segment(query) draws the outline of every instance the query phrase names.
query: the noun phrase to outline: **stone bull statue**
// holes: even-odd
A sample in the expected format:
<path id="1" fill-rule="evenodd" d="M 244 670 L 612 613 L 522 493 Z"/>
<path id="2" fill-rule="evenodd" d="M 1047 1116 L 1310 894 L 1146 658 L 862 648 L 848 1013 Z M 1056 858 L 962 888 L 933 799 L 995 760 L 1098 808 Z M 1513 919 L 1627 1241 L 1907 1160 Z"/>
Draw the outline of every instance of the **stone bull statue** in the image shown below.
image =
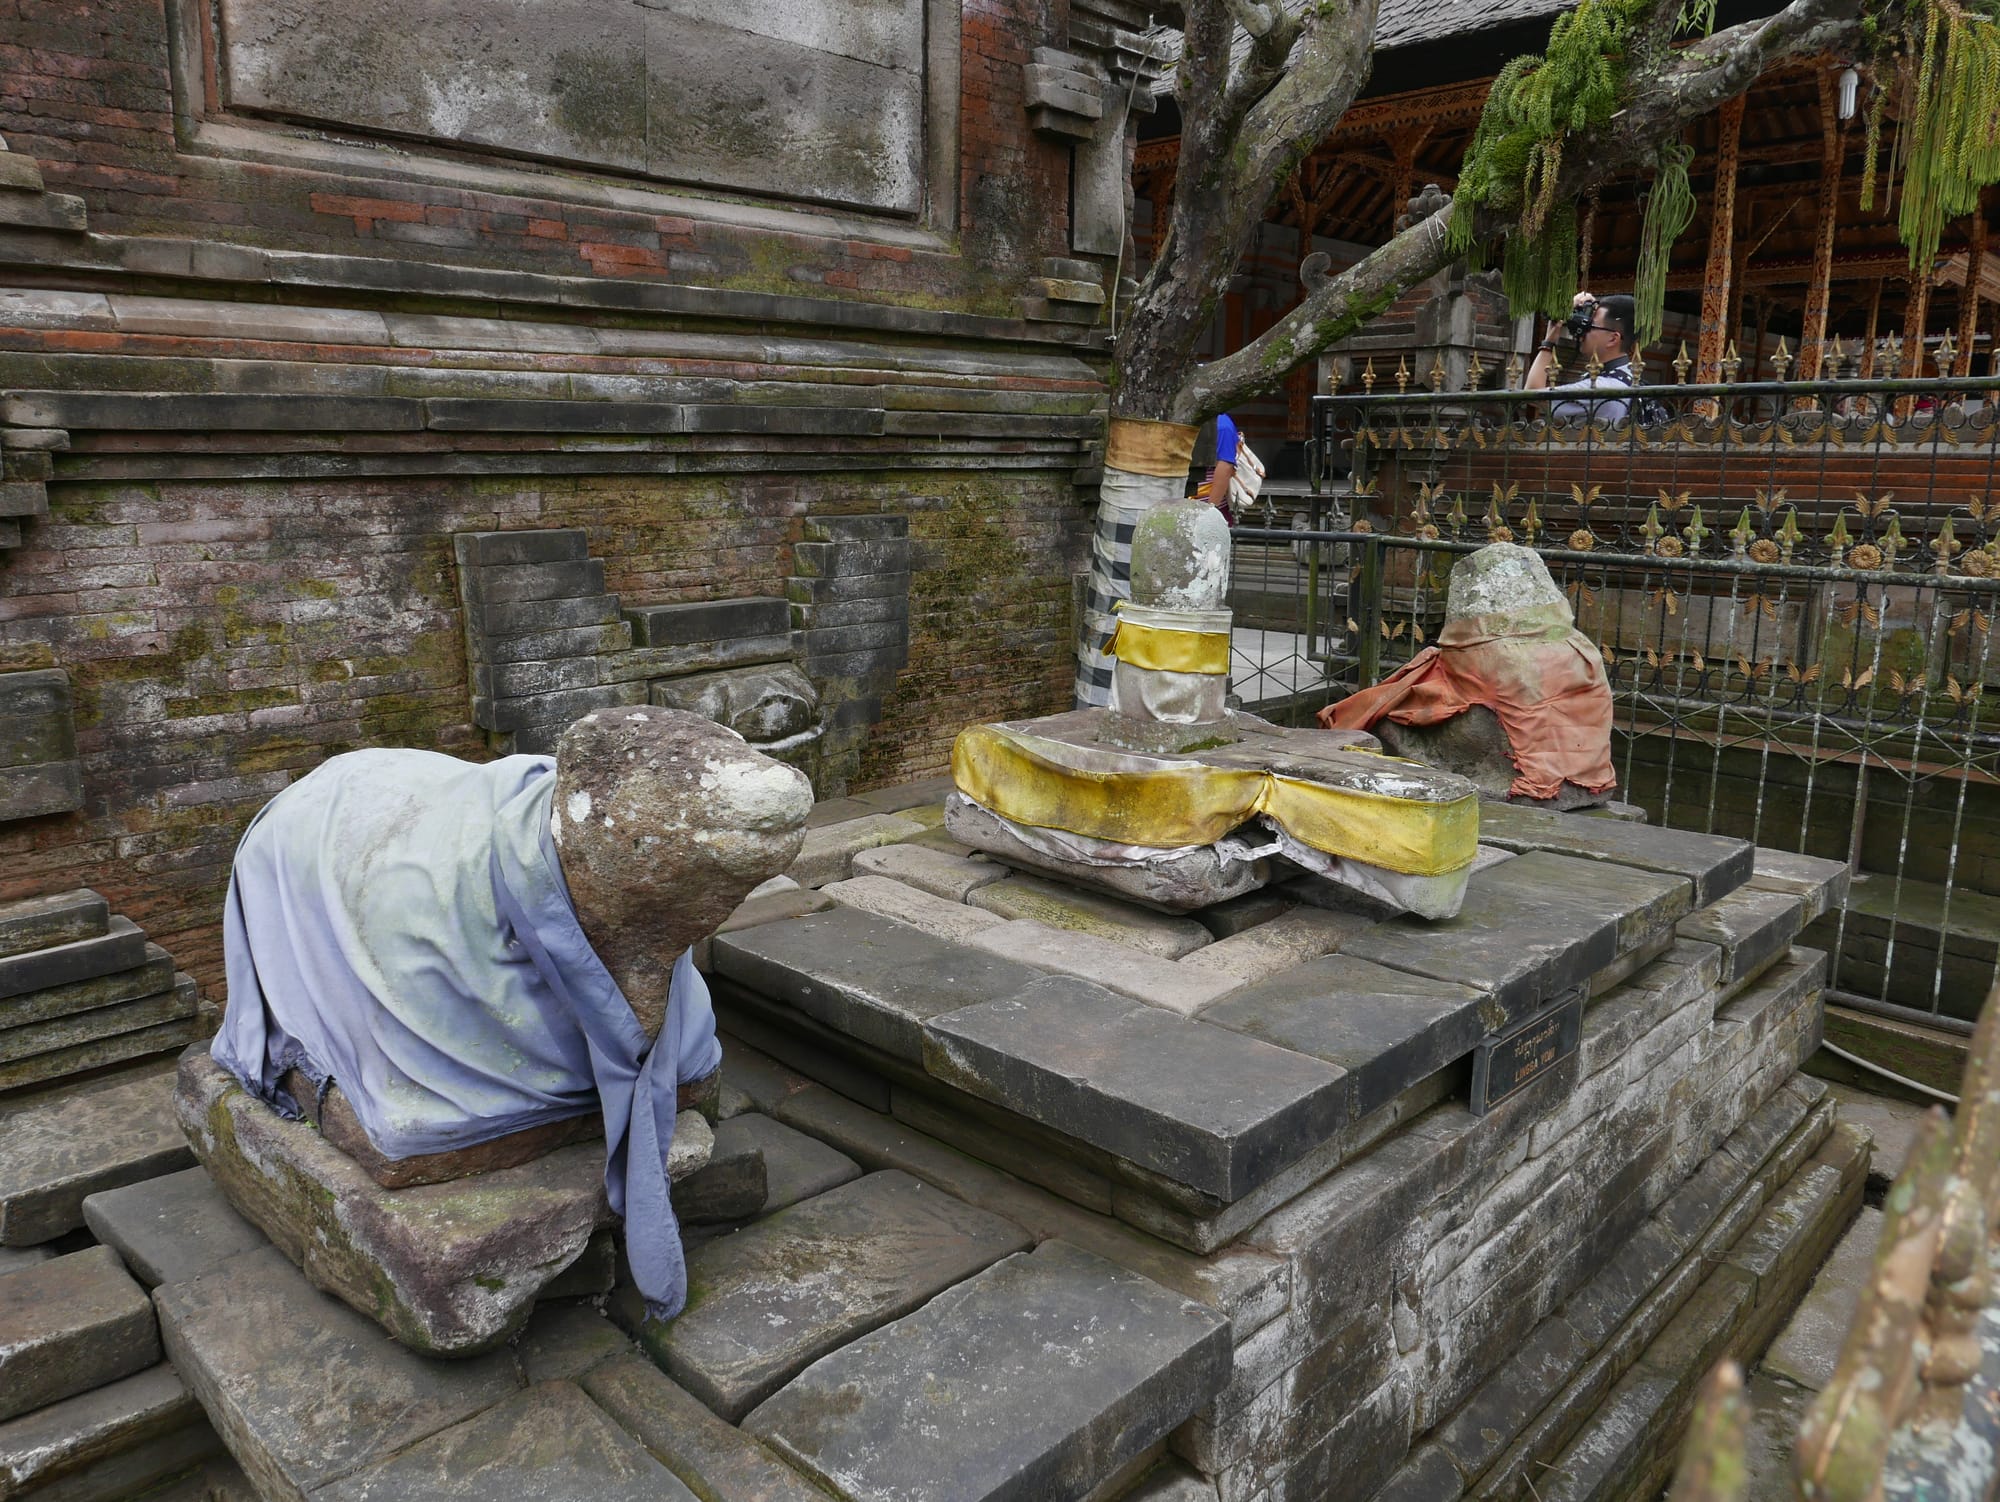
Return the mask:
<path id="1" fill-rule="evenodd" d="M 513 756 L 483 766 L 420 750 L 370 750 L 334 757 L 273 800 L 248 828 L 235 857 L 224 918 L 228 1008 L 211 1057 L 281 1115 L 309 1117 L 381 1184 L 396 1188 L 507 1167 L 603 1130 L 610 1208 L 624 1217 L 634 1280 L 655 1313 L 678 1312 L 685 1277 L 664 1166 L 682 1093 L 712 1082 L 721 1061 L 707 991 L 688 954 L 755 886 L 790 866 L 800 847 L 812 789 L 801 773 L 752 751 L 736 733 L 687 712 L 639 707 L 588 714 L 564 734 L 555 757 Z"/>

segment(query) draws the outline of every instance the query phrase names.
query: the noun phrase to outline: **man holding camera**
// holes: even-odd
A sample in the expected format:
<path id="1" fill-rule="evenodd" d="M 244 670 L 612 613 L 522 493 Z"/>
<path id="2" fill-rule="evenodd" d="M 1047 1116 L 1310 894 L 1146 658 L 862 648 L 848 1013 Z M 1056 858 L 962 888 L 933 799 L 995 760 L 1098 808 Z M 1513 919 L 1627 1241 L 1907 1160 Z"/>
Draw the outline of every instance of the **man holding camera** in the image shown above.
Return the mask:
<path id="1" fill-rule="evenodd" d="M 1635 302 L 1631 296 L 1618 294 L 1599 299 L 1588 292 L 1577 293 L 1570 317 L 1559 327 L 1550 326 L 1527 373 L 1524 389 L 1568 392 L 1610 387 L 1629 389 L 1639 384 L 1631 362 L 1634 340 Z M 1625 422 L 1630 414 L 1630 401 L 1621 398 L 1562 399 L 1552 403 L 1551 416 L 1562 421 Z M 1567 331 L 1586 363 L 1594 356 L 1600 367 L 1598 374 L 1551 388 L 1559 335 Z"/>

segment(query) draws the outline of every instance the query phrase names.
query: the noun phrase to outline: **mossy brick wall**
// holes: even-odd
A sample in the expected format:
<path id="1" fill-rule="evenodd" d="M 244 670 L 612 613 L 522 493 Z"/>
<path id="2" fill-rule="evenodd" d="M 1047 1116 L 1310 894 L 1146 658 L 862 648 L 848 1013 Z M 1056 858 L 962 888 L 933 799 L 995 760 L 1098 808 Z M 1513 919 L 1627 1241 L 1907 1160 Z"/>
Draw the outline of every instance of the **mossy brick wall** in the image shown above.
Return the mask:
<path id="1" fill-rule="evenodd" d="M 83 198 L 93 233 L 182 237 L 287 249 L 519 269 L 589 277 L 677 281 L 742 290 L 890 301 L 1010 315 L 1022 280 L 1038 274 L 1040 257 L 1068 255 L 1068 146 L 1034 136 L 1023 109 L 1021 67 L 1035 45 L 1065 45 L 1064 8 L 1013 0 L 978 0 L 963 7 L 958 126 L 960 159 L 957 243 L 924 249 L 854 236 L 835 219 L 823 234 L 749 225 L 575 200 L 602 194 L 565 194 L 557 173 L 546 196 L 454 184 L 448 170 L 428 182 L 411 181 L 400 152 L 379 173 L 329 170 L 320 157 L 288 154 L 286 133 L 274 130 L 260 148 L 267 161 L 241 161 L 176 147 L 168 36 L 174 15 L 162 0 L 0 0 L 0 131 L 14 151 L 38 158 L 50 189 Z"/>
<path id="2" fill-rule="evenodd" d="M 809 513 L 906 513 L 914 541 L 910 658 L 870 742 L 861 786 L 943 770 L 955 730 L 968 721 L 1067 707 L 1068 575 L 1080 551 L 1078 513 L 1068 479 L 1031 473 L 839 476 L 628 477 L 56 484 L 50 516 L 0 570 L 0 667 L 60 664 L 72 675 L 86 802 L 81 813 L 0 825 L 0 899 L 87 884 L 100 890 L 213 993 L 221 990 L 218 920 L 231 852 L 244 825 L 270 797 L 331 754 L 364 746 L 409 746 L 484 758 L 485 740 L 472 724 L 451 534 L 457 530 L 582 526 L 620 599 L 630 605 L 783 593 L 792 548 Z"/>

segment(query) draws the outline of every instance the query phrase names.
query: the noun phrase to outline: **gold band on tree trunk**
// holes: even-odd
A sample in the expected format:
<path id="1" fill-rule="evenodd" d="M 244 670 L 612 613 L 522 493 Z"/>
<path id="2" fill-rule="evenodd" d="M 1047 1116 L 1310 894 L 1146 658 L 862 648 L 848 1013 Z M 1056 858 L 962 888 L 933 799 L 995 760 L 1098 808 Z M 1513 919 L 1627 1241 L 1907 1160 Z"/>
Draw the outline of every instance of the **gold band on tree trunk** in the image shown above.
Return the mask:
<path id="1" fill-rule="evenodd" d="M 1190 467 L 1199 429 L 1192 426 L 1143 419 L 1112 418 L 1107 428 L 1106 466 L 1132 473 L 1158 477 L 1184 477 Z"/>

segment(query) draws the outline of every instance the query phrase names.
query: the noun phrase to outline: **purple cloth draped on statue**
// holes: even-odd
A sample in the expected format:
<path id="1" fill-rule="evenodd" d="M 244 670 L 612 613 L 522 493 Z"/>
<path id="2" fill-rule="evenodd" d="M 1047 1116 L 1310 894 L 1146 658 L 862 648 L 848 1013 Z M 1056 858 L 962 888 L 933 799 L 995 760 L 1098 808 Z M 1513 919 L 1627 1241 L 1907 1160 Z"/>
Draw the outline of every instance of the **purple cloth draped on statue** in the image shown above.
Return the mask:
<path id="1" fill-rule="evenodd" d="M 611 1207 L 624 1218 L 628 1259 L 650 1314 L 670 1318 L 685 1302 L 685 1268 L 665 1171 L 679 1084 L 711 1074 L 721 1060 L 707 988 L 685 952 L 674 970 L 665 1026 L 650 1045 L 622 992 L 590 946 L 567 895 L 549 823 L 556 776 L 551 758 L 516 756 L 480 766 L 426 751 L 371 750 L 334 757 L 272 801 L 251 824 L 236 852 L 223 923 L 229 1005 L 211 1056 L 286 1116 L 301 1114 L 278 1080 L 295 1066 L 320 1088 L 336 1079 L 373 1145 L 393 1159 L 472 1146 L 525 1128 L 601 1108 L 606 1136 L 605 1186 Z"/>

